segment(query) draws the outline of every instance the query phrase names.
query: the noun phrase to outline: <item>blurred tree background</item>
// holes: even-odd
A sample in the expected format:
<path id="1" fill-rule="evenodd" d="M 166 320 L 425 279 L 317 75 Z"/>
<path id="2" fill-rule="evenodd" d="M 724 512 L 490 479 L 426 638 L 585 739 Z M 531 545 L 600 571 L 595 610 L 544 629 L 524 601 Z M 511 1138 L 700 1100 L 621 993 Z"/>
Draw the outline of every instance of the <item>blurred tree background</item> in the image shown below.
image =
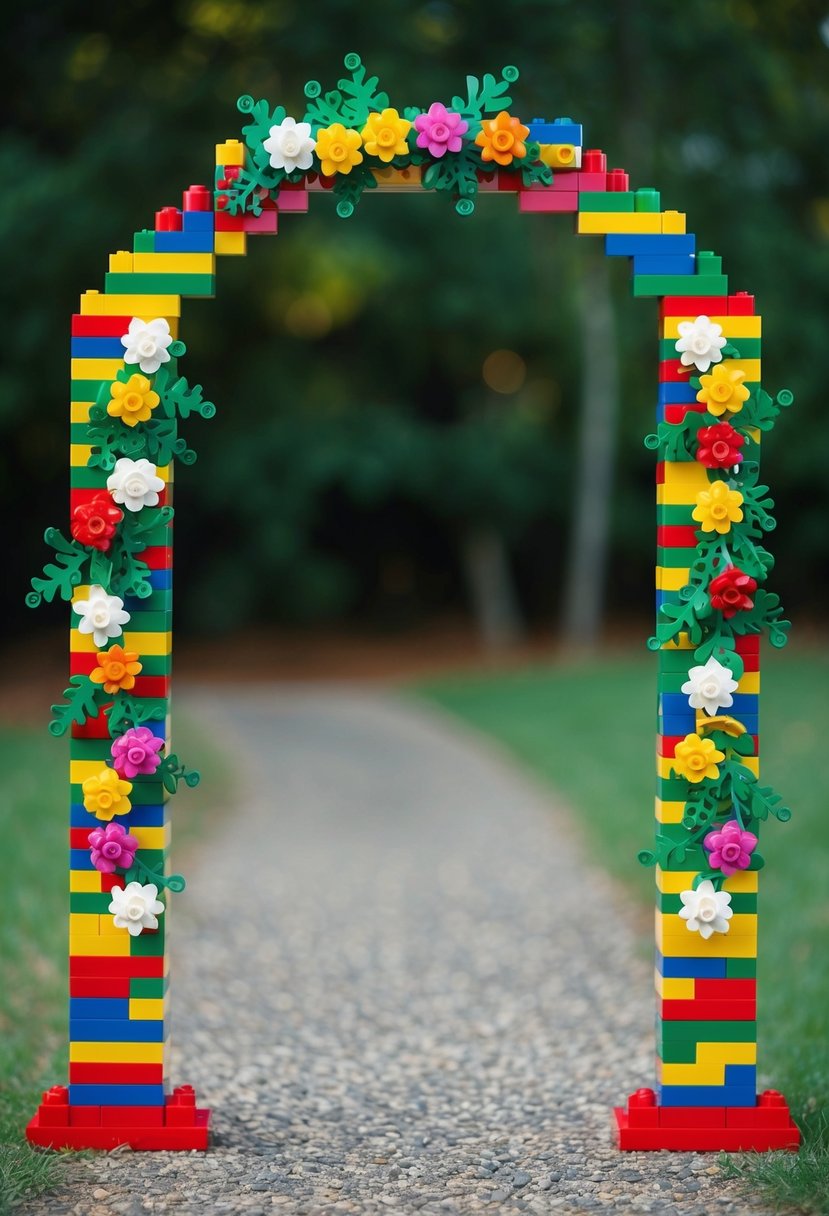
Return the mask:
<path id="1" fill-rule="evenodd" d="M 441 198 L 367 196 L 351 220 L 337 219 L 330 198 L 313 197 L 309 216 L 283 218 L 279 238 L 250 241 L 247 259 L 221 259 L 218 301 L 185 305 L 183 372 L 217 402 L 220 416 L 187 431 L 200 462 L 177 475 L 178 623 L 193 633 L 291 621 L 400 630 L 464 611 L 493 644 L 533 627 L 592 633 L 594 615 L 642 618 L 652 612 L 653 459 L 640 440 L 653 426 L 656 303 L 628 300 L 627 263 L 598 259 L 599 239 L 574 240 L 569 216 L 518 216 L 514 197 L 481 198 L 473 218 L 462 219 Z M 795 390 L 796 407 L 776 428 L 764 466 L 777 500 L 781 537 L 775 583 L 800 619 L 820 614 L 829 578 L 829 421 L 820 385 L 825 372 L 829 238 L 829 8 L 800 0 L 547 0 L 489 7 L 466 0 L 318 1 L 314 10 L 290 0 L 57 1 L 18 6 L 6 20 L 2 67 L 7 106 L 0 147 L 6 189 L 0 201 L 6 338 L 0 378 L 3 517 L 13 538 L 7 569 L 8 619 L 16 634 L 36 627 L 22 604 L 29 577 L 46 554 L 41 531 L 65 519 L 69 315 L 83 290 L 102 287 L 106 253 L 123 247 L 191 182 L 211 182 L 214 143 L 239 135 L 236 96 L 249 92 L 300 113 L 307 78 L 334 87 L 346 52 L 357 50 L 399 107 L 449 99 L 466 77 L 515 63 L 521 70 L 512 109 L 522 117 L 568 115 L 585 124 L 585 142 L 631 172 L 632 186 L 657 186 L 664 206 L 686 211 L 700 247 L 723 254 L 733 289 L 755 292 L 768 334 L 765 384 Z M 604 444 L 578 458 L 580 417 L 592 400 Z M 606 569 L 603 555 L 602 483 L 613 485 Z M 579 499 L 600 509 L 592 527 L 576 529 Z"/>

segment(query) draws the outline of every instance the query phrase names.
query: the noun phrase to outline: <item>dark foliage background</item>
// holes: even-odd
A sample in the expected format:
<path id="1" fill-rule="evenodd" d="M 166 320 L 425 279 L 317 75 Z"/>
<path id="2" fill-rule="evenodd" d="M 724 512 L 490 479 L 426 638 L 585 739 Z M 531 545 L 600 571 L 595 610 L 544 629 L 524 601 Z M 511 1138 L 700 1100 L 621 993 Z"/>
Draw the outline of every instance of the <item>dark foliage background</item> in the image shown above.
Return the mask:
<path id="1" fill-rule="evenodd" d="M 821 612 L 827 589 L 829 412 L 825 407 L 829 255 L 829 9 L 803 0 L 652 0 L 522 0 L 490 9 L 467 0 L 296 3 L 291 0 L 195 0 L 58 3 L 20 5 L 6 21 L 2 69 L 8 113 L 0 142 L 4 341 L 0 388 L 2 510 L 8 532 L 7 616 L 15 632 L 36 627 L 22 603 L 28 577 L 40 563 L 42 530 L 65 519 L 69 317 L 82 290 L 102 286 L 107 252 L 121 248 L 188 184 L 212 178 L 213 144 L 239 134 L 236 96 L 247 91 L 300 112 L 307 78 L 336 83 L 345 52 L 357 50 L 400 108 L 460 92 L 466 74 L 519 65 L 513 110 L 523 117 L 570 115 L 585 124 L 586 142 L 631 172 L 633 184 L 661 188 L 663 205 L 686 211 L 701 246 L 723 254 L 733 289 L 755 292 L 767 332 L 765 385 L 793 388 L 798 399 L 769 442 L 765 470 L 778 502 L 777 586 L 801 619 Z M 576 488 L 575 446 L 581 397 L 583 322 L 577 303 L 591 241 L 574 241 L 569 217 L 518 217 L 513 197 L 482 198 L 472 219 L 460 219 L 443 199 L 366 197 L 351 220 L 339 221 L 328 198 L 314 198 L 308 217 L 284 217 L 277 240 L 250 241 L 248 259 L 221 258 L 219 299 L 185 306 L 186 371 L 220 407 L 216 421 L 189 428 L 200 462 L 178 474 L 178 622 L 199 633 L 273 622 L 348 622 L 389 630 L 482 605 L 468 584 L 481 545 L 505 559 L 490 582 L 530 624 L 556 624 Z M 647 615 L 652 605 L 652 457 L 640 444 L 653 419 L 656 304 L 627 301 L 626 266 L 613 262 L 610 281 L 622 375 L 605 611 L 618 615 Z"/>

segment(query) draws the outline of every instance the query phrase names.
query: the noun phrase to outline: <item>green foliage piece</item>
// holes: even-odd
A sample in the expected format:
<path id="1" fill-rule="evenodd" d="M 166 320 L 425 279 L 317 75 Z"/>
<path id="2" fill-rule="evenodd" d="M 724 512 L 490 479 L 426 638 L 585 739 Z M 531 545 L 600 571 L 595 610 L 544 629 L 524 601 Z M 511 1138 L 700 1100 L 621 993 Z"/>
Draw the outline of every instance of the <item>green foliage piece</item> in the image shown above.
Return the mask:
<path id="1" fill-rule="evenodd" d="M 121 692 L 115 699 L 110 707 L 106 710 L 110 733 L 113 738 L 123 733 L 129 728 L 144 725 L 152 721 L 164 721 L 167 713 L 167 701 L 163 698 L 137 698 Z"/>
<path id="2" fill-rule="evenodd" d="M 682 420 L 676 423 L 659 422 L 657 432 L 647 435 L 643 443 L 647 449 L 658 452 L 663 461 L 685 461 L 695 459 L 698 431 L 704 425 L 710 425 L 714 420 L 711 415 L 688 410 Z"/>
<path id="3" fill-rule="evenodd" d="M 774 400 L 765 390 L 760 389 L 751 394 L 743 406 L 738 418 L 741 429 L 752 427 L 764 432 L 770 431 L 783 409 L 787 408 L 793 403 L 794 395 L 787 389 L 780 390 Z"/>
<path id="4" fill-rule="evenodd" d="M 90 557 L 90 550 L 75 541 L 66 539 L 59 529 L 49 528 L 44 535 L 44 540 L 56 550 L 55 562 L 49 562 L 44 566 L 42 576 L 33 577 L 31 581 L 33 591 L 26 595 L 26 604 L 30 607 L 38 607 L 44 600 L 50 604 L 58 593 L 64 601 L 70 601 L 76 587 L 82 583 L 84 568 Z"/>
<path id="5" fill-rule="evenodd" d="M 125 512 L 125 516 L 118 528 L 111 548 L 112 570 L 109 586 L 111 593 L 122 597 L 133 596 L 146 600 L 152 593 L 149 568 L 137 555 L 148 546 L 150 532 L 173 519 L 173 508 L 134 512 Z"/>
<path id="6" fill-rule="evenodd" d="M 102 694 L 102 687 L 93 683 L 88 675 L 78 674 L 70 677 L 70 685 L 63 693 L 67 703 L 59 703 L 51 706 L 53 717 L 49 724 L 49 732 L 56 737 L 63 736 L 73 722 L 82 727 L 88 718 L 97 717 Z"/>
<path id="7" fill-rule="evenodd" d="M 379 77 L 368 77 L 359 55 L 350 52 L 344 59 L 344 65 L 351 76 L 339 79 L 337 89 L 324 93 L 318 82 L 312 81 L 305 85 L 305 95 L 309 102 L 303 121 L 310 123 L 314 134 L 320 128 L 339 122 L 348 127 L 360 129 L 364 126 L 371 112 L 383 110 L 389 106 L 388 93 L 378 91 Z"/>
<path id="8" fill-rule="evenodd" d="M 519 74 L 518 69 L 509 65 L 503 69 L 500 80 L 490 74 L 485 74 L 481 83 L 476 76 L 468 75 L 466 79 L 467 89 L 467 97 L 453 96 L 450 107 L 461 114 L 472 126 L 481 120 L 485 114 L 495 114 L 511 105 L 512 99 L 508 92 L 511 84 L 518 80 Z"/>
<path id="9" fill-rule="evenodd" d="M 182 779 L 188 787 L 192 788 L 198 785 L 200 781 L 200 773 L 195 770 L 188 770 L 179 760 L 178 756 L 173 753 L 164 758 L 156 771 L 155 776 L 160 777 L 165 788 L 169 793 L 173 794 L 177 793 L 178 784 Z"/>
<path id="10" fill-rule="evenodd" d="M 133 881 L 137 881 L 143 884 L 152 883 L 160 889 L 167 889 L 177 894 L 185 890 L 186 884 L 184 877 L 178 874 L 166 875 L 161 871 L 152 868 L 142 861 L 139 854 L 136 854 L 132 867 L 124 873 L 124 879 L 125 885 Z"/>

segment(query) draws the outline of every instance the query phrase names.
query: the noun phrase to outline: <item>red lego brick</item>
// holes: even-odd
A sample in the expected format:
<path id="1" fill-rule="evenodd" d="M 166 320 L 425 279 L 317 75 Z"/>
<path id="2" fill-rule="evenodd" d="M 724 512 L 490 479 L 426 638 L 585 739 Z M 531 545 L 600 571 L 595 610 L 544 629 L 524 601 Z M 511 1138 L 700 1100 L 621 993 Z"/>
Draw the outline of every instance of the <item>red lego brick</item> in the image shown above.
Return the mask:
<path id="1" fill-rule="evenodd" d="M 785 1098 L 778 1091 L 768 1090 L 759 1096 L 757 1108 L 726 1108 L 726 1125 L 730 1127 L 753 1127 L 774 1128 L 791 1131 L 794 1126 Z"/>
<path id="2" fill-rule="evenodd" d="M 128 999 L 130 995 L 130 982 L 129 977 L 73 977 L 70 981 L 70 997 L 95 997 Z M 70 1080 L 79 1080 L 71 1076 L 72 1065 L 70 1065 Z M 122 876 L 115 877 L 122 882 Z"/>
<path id="3" fill-rule="evenodd" d="M 658 369 L 660 383 L 678 383 L 687 384 L 691 375 L 697 375 L 697 368 L 682 365 L 680 359 L 667 359 L 659 362 Z"/>
<path id="4" fill-rule="evenodd" d="M 220 210 L 215 213 L 215 232 L 244 232 L 244 221 L 245 217 L 242 215 L 232 215 Z"/>
<path id="5" fill-rule="evenodd" d="M 756 1000 L 756 978 L 741 978 L 735 979 L 721 978 L 714 979 L 696 978 L 695 983 L 695 999 L 733 1000 L 744 1001 Z"/>
<path id="6" fill-rule="evenodd" d="M 575 174 L 570 174 L 567 181 L 571 181 L 575 176 L 579 192 L 604 192 L 608 189 L 607 182 L 608 176 L 606 171 L 602 170 L 595 171 L 585 168 L 584 167 Z"/>
<path id="7" fill-rule="evenodd" d="M 630 1096 L 627 1108 L 614 1109 L 617 1147 L 625 1151 L 671 1150 L 678 1151 L 766 1151 L 798 1148 L 801 1133 L 790 1117 L 784 1098 L 775 1091 L 768 1091 L 759 1097 L 757 1107 L 735 1108 L 707 1107 L 659 1107 L 653 1090 L 640 1090 Z M 642 1122 L 643 1112 L 652 1120 L 654 1112 L 658 1118 L 658 1124 Z"/>
<path id="8" fill-rule="evenodd" d="M 81 1106 L 77 1105 L 69 1107 L 69 1123 L 72 1128 L 92 1128 L 101 1126 L 101 1106 Z"/>
<path id="9" fill-rule="evenodd" d="M 736 652 L 743 656 L 751 654 L 759 654 L 760 648 L 760 636 L 758 632 L 754 634 L 746 634 L 739 636 L 735 639 L 735 648 Z"/>
<path id="10" fill-rule="evenodd" d="M 100 1125 L 107 1128 L 128 1126 L 136 1128 L 153 1127 L 163 1127 L 165 1106 L 115 1106 L 101 1105 L 100 1110 Z"/>
<path id="11" fill-rule="evenodd" d="M 124 876 L 116 873 L 101 873 L 101 889 L 102 893 L 109 893 L 115 885 L 123 886 Z"/>
<path id="12" fill-rule="evenodd" d="M 212 211 L 212 193 L 205 185 L 191 185 L 188 190 L 183 192 L 183 205 L 182 209 L 185 211 Z"/>
<path id="13" fill-rule="evenodd" d="M 141 560 L 147 565 L 150 570 L 159 570 L 171 568 L 172 563 L 172 546 L 149 546 L 140 553 Z"/>
<path id="14" fill-rule="evenodd" d="M 90 717 L 81 725 L 73 721 L 71 727 L 71 737 L 83 739 L 110 739 L 108 721 L 104 711 L 104 707 L 101 707 L 96 717 Z"/>
<path id="15" fill-rule="evenodd" d="M 519 213 L 555 213 L 570 212 L 574 213 L 578 211 L 578 194 L 574 192 L 536 192 L 524 191 L 519 194 Z"/>
<path id="16" fill-rule="evenodd" d="M 605 153 L 599 149 L 586 149 L 583 151 L 581 171 L 588 173 L 599 173 L 606 174 L 607 170 L 607 158 Z"/>
<path id="17" fill-rule="evenodd" d="M 660 303 L 660 319 L 671 316 L 727 315 L 727 296 L 665 296 Z"/>
<path id="18" fill-rule="evenodd" d="M 751 1021 L 756 1020 L 756 1001 L 752 1000 L 664 1000 L 657 1002 L 659 1015 L 665 1020 L 672 1021 L 678 1020 L 682 1021 L 709 1020 L 715 1021 L 724 1020 Z"/>
<path id="19" fill-rule="evenodd" d="M 662 1106 L 658 1108 L 659 1120 L 659 1126 L 671 1128 L 721 1128 L 726 1126 L 726 1107 L 668 1107 Z"/>
<path id="20" fill-rule="evenodd" d="M 746 292 L 738 292 L 728 296 L 728 311 L 729 315 L 754 315 L 755 311 L 755 297 Z"/>
<path id="21" fill-rule="evenodd" d="M 187 1127 L 166 1126 L 162 1127 L 78 1127 L 52 1128 L 39 1124 L 39 1114 L 34 1117 L 25 1130 L 28 1141 L 40 1147 L 55 1149 L 94 1149 L 108 1151 L 125 1144 L 137 1151 L 172 1151 L 207 1150 L 209 1135 L 210 1110 L 200 1108 L 196 1113 L 195 1125 Z"/>
<path id="22" fill-rule="evenodd" d="M 697 528 L 693 525 L 662 525 L 657 527 L 657 546 L 668 548 L 679 548 L 684 547 L 695 549 L 697 542 L 696 532 Z"/>
<path id="23" fill-rule="evenodd" d="M 165 1109 L 165 1125 L 172 1127 L 184 1127 L 193 1126 L 198 1113 L 195 1102 L 195 1092 L 192 1086 L 180 1086 L 175 1089 L 172 1095 L 168 1097 Z"/>
<path id="24" fill-rule="evenodd" d="M 54 1086 L 42 1094 L 42 1101 L 36 1117 L 40 1119 L 40 1125 L 46 1128 L 59 1128 L 68 1126 L 69 1120 L 68 1088 L 64 1086 Z"/>
<path id="25" fill-rule="evenodd" d="M 71 335 L 77 337 L 120 337 L 127 333 L 132 317 L 122 316 L 103 316 L 74 314 L 71 321 Z M 101 491 L 89 491 L 91 496 Z"/>
<path id="26" fill-rule="evenodd" d="M 661 460 L 656 462 L 655 469 L 655 481 L 657 485 L 664 484 L 665 480 L 665 462 Z"/>
<path id="27" fill-rule="evenodd" d="M 178 232 L 182 231 L 183 224 L 181 211 L 177 208 L 173 206 L 165 206 L 155 213 L 155 231 L 160 232 Z"/>
<path id="28" fill-rule="evenodd" d="M 69 955 L 69 977 L 84 976 L 98 977 L 103 974 L 109 976 L 113 975 L 126 976 L 133 978 L 159 978 L 164 976 L 164 958 L 160 956 L 96 956 L 90 957 L 75 955 Z"/>
<path id="29" fill-rule="evenodd" d="M 682 422 L 688 412 L 694 412 L 705 413 L 706 407 L 704 403 L 668 403 L 664 405 L 664 421 L 671 423 L 677 423 Z"/>
<path id="30" fill-rule="evenodd" d="M 107 1062 L 69 1062 L 69 1081 L 75 1084 L 163 1084 L 163 1064 L 143 1064 Z"/>
<path id="31" fill-rule="evenodd" d="M 611 192 L 628 192 L 630 188 L 629 179 L 629 174 L 624 170 L 619 168 L 615 168 L 607 171 L 606 186 L 606 191 Z"/>

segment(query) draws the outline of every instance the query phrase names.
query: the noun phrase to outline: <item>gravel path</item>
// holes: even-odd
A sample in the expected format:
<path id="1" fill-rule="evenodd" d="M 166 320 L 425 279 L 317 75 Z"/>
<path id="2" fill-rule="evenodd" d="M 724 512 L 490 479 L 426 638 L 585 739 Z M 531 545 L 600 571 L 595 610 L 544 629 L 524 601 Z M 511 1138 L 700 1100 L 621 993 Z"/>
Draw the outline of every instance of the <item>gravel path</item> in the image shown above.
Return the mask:
<path id="1" fill-rule="evenodd" d="M 602 874 L 584 867 L 565 817 L 528 779 L 443 718 L 374 691 L 278 688 L 205 694 L 193 702 L 211 734 L 220 730 L 248 756 L 246 791 L 190 867 L 188 893 L 178 901 L 174 942 L 174 1081 L 194 1083 L 202 1103 L 214 1106 L 214 1146 L 208 1154 L 116 1154 L 72 1161 L 61 1190 L 20 1210 L 39 1215 L 174 1212 L 408 1213 L 646 1211 L 687 1216 L 759 1212 L 725 1181 L 712 1154 L 620 1154 L 611 1145 L 609 1108 L 652 1077 L 650 966 L 638 948 L 630 908 Z"/>

